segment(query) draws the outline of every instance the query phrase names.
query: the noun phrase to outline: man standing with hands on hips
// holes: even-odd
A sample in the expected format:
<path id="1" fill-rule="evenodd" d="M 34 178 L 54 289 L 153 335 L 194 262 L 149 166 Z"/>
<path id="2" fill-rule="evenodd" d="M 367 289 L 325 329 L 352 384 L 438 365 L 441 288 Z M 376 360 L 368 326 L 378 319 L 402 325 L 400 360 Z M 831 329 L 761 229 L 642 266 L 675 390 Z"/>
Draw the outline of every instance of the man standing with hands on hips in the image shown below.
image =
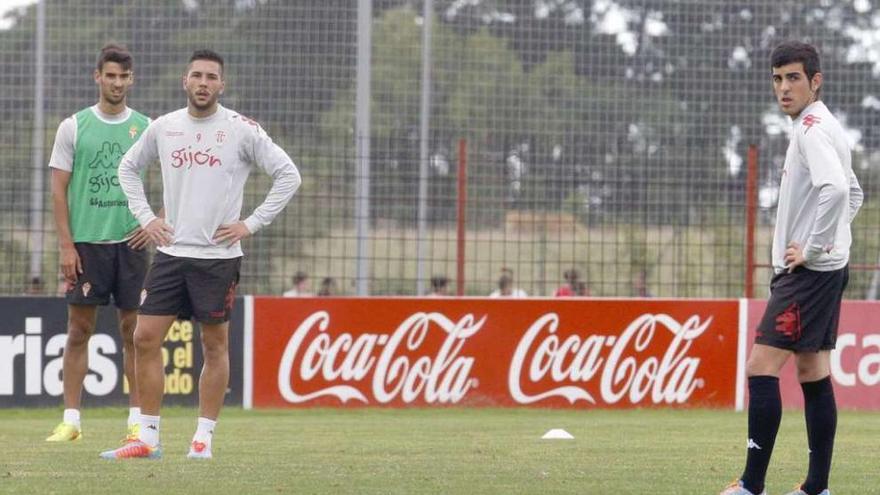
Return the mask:
<path id="1" fill-rule="evenodd" d="M 850 148 L 843 128 L 820 99 L 823 77 L 816 47 L 790 40 L 777 46 L 771 55 L 773 89 L 780 108 L 793 122 L 781 183 L 772 253 L 772 260 L 775 274 L 770 284 L 771 294 L 747 363 L 749 393 L 747 459 L 743 475 L 720 494 L 725 495 L 765 495 L 765 477 L 781 420 L 782 410 L 778 375 L 785 362 L 793 355 L 804 398 L 809 454 L 807 479 L 788 495 L 830 495 L 828 485 L 837 420 L 837 412 L 830 374 L 830 352 L 835 346 L 842 296 L 848 281 L 848 263 L 852 239 L 850 225 L 863 202 L 863 193 L 852 169 Z"/>
<path id="2" fill-rule="evenodd" d="M 199 415 L 197 429 L 190 446 L 188 458 L 211 459 L 213 433 L 229 380 L 228 325 L 243 255 L 240 242 L 271 222 L 285 206 L 301 184 L 300 174 L 287 153 L 274 143 L 257 123 L 219 104 L 218 100 L 224 89 L 224 60 L 212 50 L 197 50 L 191 57 L 182 83 L 188 99 L 187 107 L 158 118 L 124 157 L 119 168 L 119 179 L 133 214 L 158 249 L 144 284 L 135 335 L 136 369 L 141 401 L 141 432 L 138 440 L 100 454 L 106 459 L 159 458 L 162 454 L 159 439 L 160 410 L 164 387 L 164 371 L 161 352 L 163 340 L 170 326 L 178 316 L 191 317 L 201 323 L 204 363 L 199 382 Z M 253 167 L 259 167 L 273 178 L 273 184 L 263 203 L 247 219 L 240 220 L 245 182 Z M 147 201 L 140 175 L 144 168 L 158 159 L 161 165 L 165 219 L 156 216 Z"/>

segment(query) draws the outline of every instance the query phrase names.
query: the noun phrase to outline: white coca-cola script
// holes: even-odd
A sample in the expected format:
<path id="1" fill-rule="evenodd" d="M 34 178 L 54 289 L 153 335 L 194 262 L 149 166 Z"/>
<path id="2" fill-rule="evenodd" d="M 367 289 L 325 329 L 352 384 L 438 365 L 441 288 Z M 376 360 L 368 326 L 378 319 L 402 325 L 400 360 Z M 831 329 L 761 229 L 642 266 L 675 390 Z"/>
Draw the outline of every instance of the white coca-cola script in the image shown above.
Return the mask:
<path id="1" fill-rule="evenodd" d="M 281 360 L 278 376 L 279 391 L 284 399 L 291 403 L 302 403 L 321 397 L 337 397 L 343 404 L 352 399 L 366 404 L 370 402 L 363 392 L 349 383 L 362 382 L 369 379 L 371 392 L 376 402 L 385 404 L 397 399 L 409 404 L 419 398 L 427 403 L 457 403 L 478 383 L 470 375 L 475 359 L 460 354 L 463 346 L 469 337 L 477 333 L 486 321 L 485 316 L 478 320 L 471 313 L 454 322 L 441 313 L 415 313 L 404 321 L 391 333 L 360 333 L 355 337 L 351 333 L 341 332 L 332 337 L 327 331 L 330 325 L 330 315 L 325 311 L 318 311 L 303 320 L 288 342 Z M 442 331 L 444 340 L 435 355 L 412 356 L 422 345 L 431 331 Z M 337 383 L 320 389 L 305 392 L 301 386 L 319 376 L 322 381 Z"/>
<path id="2" fill-rule="evenodd" d="M 635 319 L 618 335 L 570 335 L 563 340 L 556 333 L 559 326 L 559 316 L 549 312 L 535 321 L 522 337 L 512 358 L 508 376 L 509 391 L 516 402 L 523 404 L 533 403 L 552 397 L 561 397 L 573 404 L 579 399 L 595 405 L 597 400 L 588 389 L 590 382 L 599 377 L 599 394 L 604 404 L 614 404 L 626 397 L 633 405 L 648 397 L 653 404 L 684 403 L 703 382 L 697 375 L 701 359 L 687 355 L 695 340 L 709 328 L 712 318 L 701 321 L 700 316 L 692 316 L 682 323 L 665 314 L 644 314 Z M 646 354 L 657 334 L 659 328 L 671 333 L 672 337 L 662 356 Z M 547 388 L 548 379 L 556 386 Z"/>

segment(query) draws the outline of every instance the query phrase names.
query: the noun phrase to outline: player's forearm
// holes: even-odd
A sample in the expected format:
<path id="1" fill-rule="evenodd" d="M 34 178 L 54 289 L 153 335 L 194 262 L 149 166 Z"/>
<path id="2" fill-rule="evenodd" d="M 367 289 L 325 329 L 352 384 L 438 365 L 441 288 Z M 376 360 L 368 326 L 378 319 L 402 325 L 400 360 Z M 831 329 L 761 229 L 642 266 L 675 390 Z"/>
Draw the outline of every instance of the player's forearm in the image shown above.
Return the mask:
<path id="1" fill-rule="evenodd" d="M 804 257 L 808 260 L 813 260 L 833 247 L 835 240 L 838 225 L 843 209 L 849 207 L 846 203 L 847 193 L 847 188 L 838 183 L 830 183 L 822 186 L 820 190 L 816 216 L 812 232 L 804 249 Z"/>
<path id="2" fill-rule="evenodd" d="M 53 196 L 53 214 L 55 222 L 58 241 L 60 247 L 69 247 L 73 245 L 72 233 L 69 226 L 69 211 L 66 199 L 60 200 Z"/>
<path id="3" fill-rule="evenodd" d="M 119 166 L 117 173 L 120 185 L 129 202 L 129 209 L 142 227 L 145 227 L 157 217 L 149 205 L 144 188 L 143 182 L 138 172 L 136 165 L 125 156 Z"/>
<path id="4" fill-rule="evenodd" d="M 851 171 L 850 176 L 849 199 L 849 220 L 852 222 L 863 204 L 864 195 L 859 183 L 855 176 Z"/>
<path id="5" fill-rule="evenodd" d="M 55 223 L 57 236 L 60 247 L 69 247 L 73 246 L 72 234 L 69 223 L 69 210 L 67 194 L 67 188 L 70 180 L 65 180 L 58 175 L 63 172 L 53 171 L 51 182 L 53 209 L 53 215 Z"/>
<path id="6" fill-rule="evenodd" d="M 301 185 L 302 181 L 301 177 L 296 167 L 292 163 L 288 166 L 279 168 L 273 178 L 273 185 L 264 201 L 244 222 L 252 234 L 263 227 L 271 223 L 287 204 Z"/>

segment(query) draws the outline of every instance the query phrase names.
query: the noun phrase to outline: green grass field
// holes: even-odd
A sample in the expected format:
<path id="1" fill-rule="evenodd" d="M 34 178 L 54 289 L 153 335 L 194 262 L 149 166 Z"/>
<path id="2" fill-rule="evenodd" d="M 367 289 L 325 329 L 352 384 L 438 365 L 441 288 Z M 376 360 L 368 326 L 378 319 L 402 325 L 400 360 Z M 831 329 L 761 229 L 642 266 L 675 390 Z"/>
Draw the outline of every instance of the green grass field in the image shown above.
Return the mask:
<path id="1" fill-rule="evenodd" d="M 62 415 L 58 409 L 0 410 L 0 493 L 68 494 L 77 493 L 205 493 L 218 494 L 281 493 L 356 493 L 543 494 L 566 493 L 593 494 L 715 494 L 742 470 L 747 415 L 726 411 L 685 410 L 584 411 L 475 409 L 343 410 L 332 409 L 248 411 L 226 408 L 216 430 L 213 461 L 189 461 L 184 456 L 195 425 L 195 409 L 168 408 L 163 411 L 162 435 L 165 458 L 157 461 L 107 461 L 98 458 L 98 451 L 113 447 L 124 433 L 124 410 L 107 408 L 84 410 L 84 440 L 70 444 L 50 444 L 43 441 Z M 880 494 L 877 475 L 880 414 L 843 412 L 840 416 L 832 482 L 834 495 Z M 805 475 L 807 453 L 802 412 L 786 411 L 768 478 L 770 495 L 785 493 Z M 572 440 L 540 440 L 549 428 L 564 428 L 576 437 Z"/>

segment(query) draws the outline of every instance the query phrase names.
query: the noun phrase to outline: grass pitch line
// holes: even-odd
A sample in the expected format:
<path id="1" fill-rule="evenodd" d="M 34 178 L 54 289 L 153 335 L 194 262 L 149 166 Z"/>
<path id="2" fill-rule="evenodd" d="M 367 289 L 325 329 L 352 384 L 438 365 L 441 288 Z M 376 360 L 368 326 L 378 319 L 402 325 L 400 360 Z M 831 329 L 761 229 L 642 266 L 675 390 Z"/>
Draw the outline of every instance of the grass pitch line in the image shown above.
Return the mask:
<path id="1" fill-rule="evenodd" d="M 572 435 L 563 429 L 551 429 L 542 436 L 542 439 L 562 440 L 566 440 L 575 439 Z"/>

